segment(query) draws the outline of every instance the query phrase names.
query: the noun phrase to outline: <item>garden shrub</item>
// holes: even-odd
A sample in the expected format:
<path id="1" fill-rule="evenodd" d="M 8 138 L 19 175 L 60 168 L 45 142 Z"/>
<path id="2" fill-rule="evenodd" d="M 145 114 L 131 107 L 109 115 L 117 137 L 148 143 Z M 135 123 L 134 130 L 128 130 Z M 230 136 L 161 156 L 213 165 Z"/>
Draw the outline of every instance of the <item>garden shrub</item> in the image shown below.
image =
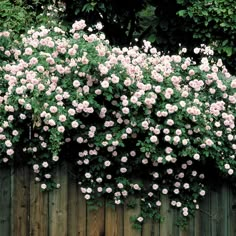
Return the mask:
<path id="1" fill-rule="evenodd" d="M 141 213 L 133 219 L 136 226 L 140 226 L 147 218 L 160 219 L 161 195 L 168 195 L 171 205 L 178 209 L 184 223 L 192 215 L 199 206 L 199 201 L 205 194 L 206 164 L 211 163 L 221 177 L 233 178 L 235 174 L 235 159 L 236 141 L 235 125 L 236 79 L 230 75 L 221 60 L 214 61 L 212 57 L 213 52 L 209 47 L 195 48 L 194 52 L 203 56 L 199 64 L 184 55 L 185 48 L 177 55 L 162 55 L 146 40 L 141 48 L 135 46 L 127 48 L 111 47 L 101 31 L 103 25 L 99 23 L 92 27 L 87 27 L 84 20 L 74 22 L 69 33 L 56 26 L 32 28 L 17 41 L 13 41 L 9 32 L 5 31 L 0 34 L 0 53 L 5 59 L 0 62 L 0 159 L 2 165 L 21 163 L 30 165 L 35 174 L 35 182 L 40 182 L 42 190 L 50 190 L 59 186 L 53 179 L 53 168 L 62 161 L 72 162 L 79 186 L 86 200 L 91 201 L 103 196 L 118 205 L 123 204 L 127 197 L 132 195 L 141 200 Z"/>

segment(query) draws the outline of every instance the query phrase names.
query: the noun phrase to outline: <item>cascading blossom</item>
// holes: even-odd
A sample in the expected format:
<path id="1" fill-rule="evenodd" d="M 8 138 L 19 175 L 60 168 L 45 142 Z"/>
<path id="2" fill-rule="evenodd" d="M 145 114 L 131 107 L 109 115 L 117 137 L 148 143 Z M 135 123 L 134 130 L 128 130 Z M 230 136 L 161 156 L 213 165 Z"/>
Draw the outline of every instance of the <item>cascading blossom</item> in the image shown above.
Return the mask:
<path id="1" fill-rule="evenodd" d="M 78 182 L 86 200 L 93 200 L 101 196 L 109 198 L 116 204 L 123 204 L 130 194 L 141 198 L 141 214 L 135 221 L 140 224 L 148 217 L 159 220 L 162 195 L 168 195 L 172 206 L 178 208 L 184 219 L 193 214 L 199 207 L 199 199 L 205 195 L 205 163 L 213 162 L 219 174 L 233 178 L 236 166 L 235 158 L 236 142 L 235 120 L 236 86 L 235 78 L 230 76 L 220 60 L 216 62 L 208 58 L 209 47 L 199 65 L 190 59 L 177 55 L 162 55 L 145 40 L 143 49 L 136 46 L 125 48 L 111 47 L 101 32 L 91 33 L 85 32 L 86 24 L 84 20 L 74 22 L 69 34 L 58 27 L 48 29 L 43 26 L 30 31 L 17 42 L 12 41 L 8 32 L 0 32 L 0 56 L 6 58 L 0 62 L 0 141 L 1 164 L 13 163 L 20 153 L 23 161 L 31 165 L 37 182 L 41 181 L 41 188 L 46 191 L 59 186 L 53 182 L 53 168 L 61 158 L 72 162 L 76 167 Z M 101 30 L 102 26 L 99 22 L 94 29 Z M 195 53 L 202 53 L 201 49 L 195 49 Z"/>

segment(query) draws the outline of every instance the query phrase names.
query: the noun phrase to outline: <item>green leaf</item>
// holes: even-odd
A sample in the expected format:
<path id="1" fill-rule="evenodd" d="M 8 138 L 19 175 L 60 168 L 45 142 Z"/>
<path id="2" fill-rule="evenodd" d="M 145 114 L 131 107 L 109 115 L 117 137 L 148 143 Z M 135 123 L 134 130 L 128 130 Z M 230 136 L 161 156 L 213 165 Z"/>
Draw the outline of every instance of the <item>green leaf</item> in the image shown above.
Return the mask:
<path id="1" fill-rule="evenodd" d="M 177 15 L 182 17 L 186 16 L 186 10 L 181 10 L 177 12 Z"/>
<path id="2" fill-rule="evenodd" d="M 151 43 L 155 42 L 157 37 L 156 36 L 155 34 L 152 34 L 148 37 L 148 41 L 152 42 Z"/>

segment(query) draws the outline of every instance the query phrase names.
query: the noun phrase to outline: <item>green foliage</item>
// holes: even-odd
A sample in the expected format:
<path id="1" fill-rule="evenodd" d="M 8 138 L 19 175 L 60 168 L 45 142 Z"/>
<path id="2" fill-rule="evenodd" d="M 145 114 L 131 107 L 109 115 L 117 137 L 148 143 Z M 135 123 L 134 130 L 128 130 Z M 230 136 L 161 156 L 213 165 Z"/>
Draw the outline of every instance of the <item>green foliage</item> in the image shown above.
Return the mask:
<path id="1" fill-rule="evenodd" d="M 12 4 L 10 0 L 2 0 L 4 1 L 0 1 L 0 31 L 7 30 L 11 30 L 19 34 L 23 32 L 24 32 L 25 28 L 29 27 L 33 23 L 33 19 L 34 13 L 27 10 L 30 10 L 25 6 L 23 5 L 21 1 L 16 1 L 18 2 Z"/>
<path id="2" fill-rule="evenodd" d="M 62 12 L 64 11 L 63 5 L 57 2 L 57 9 L 54 5 L 50 5 L 52 1 L 44 0 L 32 0 L 34 1 L 20 0 L 13 1 L 9 0 L 2 0 L 0 3 L 0 31 L 9 31 L 14 34 L 14 38 L 19 38 L 20 35 L 24 33 L 33 26 L 48 24 L 46 25 L 58 25 L 61 16 L 63 16 Z"/>
<path id="3" fill-rule="evenodd" d="M 201 41 L 202 43 L 214 46 L 216 56 L 223 58 L 227 63 L 231 70 L 235 71 L 234 67 L 236 62 L 235 55 L 236 57 L 236 45 L 235 41 L 236 29 L 236 6 L 234 0 L 211 0 L 199 1 L 187 0 L 185 1 L 176 1 L 181 5 L 182 9 L 177 12 L 177 15 L 181 17 L 188 22 L 186 32 L 191 33 L 193 41 L 189 44 L 187 44 L 188 47 L 196 45 L 196 41 L 197 42 Z"/>
<path id="4" fill-rule="evenodd" d="M 101 0 L 97 1 L 89 0 L 83 0 L 79 1 L 75 0 L 65 0 L 66 8 L 66 21 L 72 23 L 74 20 L 83 19 L 91 25 L 95 24 L 100 21 L 104 26 L 103 30 L 109 40 L 112 44 L 123 45 L 128 45 L 134 38 L 134 34 L 138 31 L 139 25 L 139 16 L 136 14 L 140 11 L 144 9 L 148 2 L 141 0 L 132 0 L 128 1 L 122 0 Z"/>
<path id="5" fill-rule="evenodd" d="M 202 1 L 186 0 L 162 0 L 156 1 L 152 0 L 126 1 L 111 0 L 113 1 L 103 0 L 98 1 L 86 0 L 79 1 L 73 0 L 65 0 L 66 6 L 66 19 L 69 23 L 79 19 L 84 19 L 90 24 L 94 24 L 100 21 L 104 26 L 104 32 L 112 44 L 127 46 L 137 38 L 141 46 L 143 39 L 148 40 L 161 51 L 174 53 L 178 52 L 180 44 L 192 51 L 193 47 L 198 47 L 202 44 L 214 46 L 215 52 L 215 56 L 222 59 L 231 72 L 235 72 L 235 65 L 236 61 L 235 57 L 236 53 L 235 41 L 236 25 L 236 17 L 234 0 L 206 0 Z M 193 56 L 193 54 L 188 55 Z"/>

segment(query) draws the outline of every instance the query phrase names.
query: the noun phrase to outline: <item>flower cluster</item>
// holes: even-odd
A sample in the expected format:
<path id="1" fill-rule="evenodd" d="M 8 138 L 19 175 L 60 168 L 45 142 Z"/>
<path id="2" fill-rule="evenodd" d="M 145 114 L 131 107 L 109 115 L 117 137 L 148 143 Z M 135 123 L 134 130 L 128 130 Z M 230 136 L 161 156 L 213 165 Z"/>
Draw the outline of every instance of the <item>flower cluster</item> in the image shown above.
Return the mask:
<path id="1" fill-rule="evenodd" d="M 58 186 L 53 180 L 53 167 L 61 160 L 66 160 L 72 163 L 85 199 L 90 200 L 103 196 L 119 205 L 125 202 L 128 196 L 133 195 L 141 200 L 141 211 L 136 220 L 141 224 L 146 217 L 159 218 L 163 195 L 168 195 L 172 206 L 178 208 L 184 218 L 192 214 L 199 206 L 199 199 L 205 195 L 205 164 L 209 162 L 214 164 L 213 168 L 218 168 L 220 175 L 233 176 L 235 172 L 236 133 L 235 128 L 236 79 L 229 74 L 220 59 L 216 62 L 205 53 L 199 64 L 182 55 L 162 55 L 145 40 L 143 48 L 135 46 L 127 48 L 111 47 L 101 31 L 101 22 L 85 31 L 86 25 L 85 21 L 81 20 L 74 23 L 69 33 L 58 27 L 49 28 L 42 26 L 36 29 L 32 28 L 19 42 L 5 43 L 10 40 L 8 32 L 0 33 L 0 55 L 5 58 L 0 65 L 0 145 L 1 163 L 10 163 L 20 160 L 29 164 L 36 175 L 35 180 L 41 183 L 41 188 L 47 190 Z"/>

